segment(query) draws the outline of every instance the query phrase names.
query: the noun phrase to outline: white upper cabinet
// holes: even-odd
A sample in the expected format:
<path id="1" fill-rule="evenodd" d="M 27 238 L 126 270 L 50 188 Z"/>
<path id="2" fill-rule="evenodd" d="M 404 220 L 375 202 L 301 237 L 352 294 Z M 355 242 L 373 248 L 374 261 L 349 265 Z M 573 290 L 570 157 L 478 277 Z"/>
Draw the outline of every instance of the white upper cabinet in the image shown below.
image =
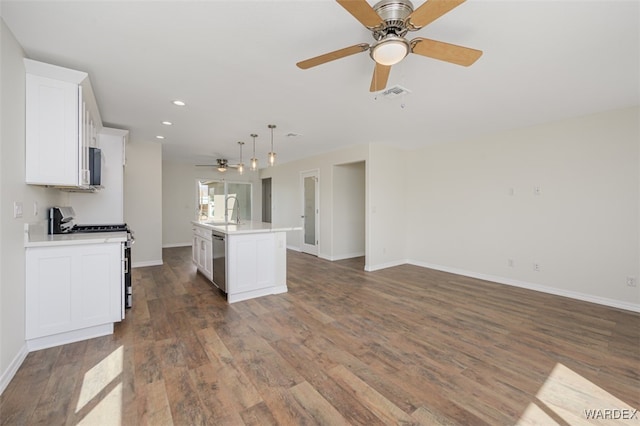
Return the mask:
<path id="1" fill-rule="evenodd" d="M 25 181 L 29 184 L 65 187 L 90 187 L 89 147 L 96 147 L 97 133 L 103 126 L 87 73 L 77 71 L 24 58 L 26 70 L 26 174 Z"/>

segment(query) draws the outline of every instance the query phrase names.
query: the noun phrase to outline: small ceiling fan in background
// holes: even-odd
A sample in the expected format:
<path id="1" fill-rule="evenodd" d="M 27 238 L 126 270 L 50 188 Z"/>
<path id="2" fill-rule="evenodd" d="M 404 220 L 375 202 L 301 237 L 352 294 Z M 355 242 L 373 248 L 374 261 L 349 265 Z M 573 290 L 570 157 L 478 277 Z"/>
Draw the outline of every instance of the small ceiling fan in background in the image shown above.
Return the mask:
<path id="1" fill-rule="evenodd" d="M 240 166 L 237 164 L 229 164 L 227 159 L 218 158 L 216 161 L 216 164 L 200 164 L 195 166 L 200 167 L 216 167 L 219 172 L 224 172 L 229 168 L 237 168 Z"/>
<path id="2" fill-rule="evenodd" d="M 466 0 L 428 0 L 415 10 L 410 0 L 382 0 L 371 7 L 366 0 L 335 0 L 371 32 L 375 42 L 371 45 L 364 43 L 354 45 L 302 61 L 295 64 L 302 69 L 306 69 L 355 54 L 369 50 L 371 58 L 376 62 L 370 88 L 371 93 L 386 88 L 391 66 L 399 62 L 410 53 L 416 54 L 464 66 L 470 66 L 482 55 L 482 51 L 420 37 L 408 41 L 404 36 L 411 31 L 417 31 L 463 3 Z"/>
<path id="3" fill-rule="evenodd" d="M 241 175 L 244 171 L 244 166 L 242 154 L 242 148 L 245 143 L 241 141 L 237 141 L 240 149 L 240 162 L 237 164 L 229 164 L 228 159 L 220 158 L 216 159 L 216 164 L 207 164 L 195 165 L 198 167 L 216 167 L 219 172 L 225 172 L 229 168 L 233 168 L 238 169 L 238 171 Z M 255 144 L 255 138 L 254 141 Z"/>

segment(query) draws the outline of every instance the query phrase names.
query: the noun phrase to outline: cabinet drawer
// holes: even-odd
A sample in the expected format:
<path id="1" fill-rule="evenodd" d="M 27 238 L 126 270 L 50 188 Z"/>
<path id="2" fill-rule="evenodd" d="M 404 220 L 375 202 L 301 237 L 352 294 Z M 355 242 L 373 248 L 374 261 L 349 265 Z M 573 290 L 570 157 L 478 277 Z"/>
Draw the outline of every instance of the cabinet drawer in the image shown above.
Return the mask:
<path id="1" fill-rule="evenodd" d="M 209 229 L 196 226 L 192 229 L 194 229 L 194 235 L 198 236 L 210 242 L 212 238 L 211 234 L 213 232 Z"/>

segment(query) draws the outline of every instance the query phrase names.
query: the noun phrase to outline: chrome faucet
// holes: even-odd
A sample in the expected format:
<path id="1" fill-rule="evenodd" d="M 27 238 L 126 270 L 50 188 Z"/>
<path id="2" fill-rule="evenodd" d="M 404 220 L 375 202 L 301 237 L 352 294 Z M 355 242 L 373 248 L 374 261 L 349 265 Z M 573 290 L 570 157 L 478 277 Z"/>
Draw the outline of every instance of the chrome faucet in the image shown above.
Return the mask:
<path id="1" fill-rule="evenodd" d="M 233 207 L 231 213 L 231 218 L 228 216 L 228 200 L 231 198 L 235 199 L 235 203 L 234 207 L 237 206 L 237 210 L 236 221 L 237 224 L 240 224 L 240 209 L 239 202 L 236 196 L 232 195 L 230 195 L 225 198 L 225 222 L 230 222 L 230 218 L 231 219 L 233 215 Z"/>

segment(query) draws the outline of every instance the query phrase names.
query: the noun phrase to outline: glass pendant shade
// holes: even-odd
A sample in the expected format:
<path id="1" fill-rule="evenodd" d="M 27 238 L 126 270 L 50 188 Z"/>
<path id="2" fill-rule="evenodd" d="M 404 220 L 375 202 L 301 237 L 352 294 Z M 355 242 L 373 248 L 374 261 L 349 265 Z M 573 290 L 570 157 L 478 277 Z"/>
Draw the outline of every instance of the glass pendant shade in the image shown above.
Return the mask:
<path id="1" fill-rule="evenodd" d="M 238 173 L 242 175 L 244 171 L 243 157 L 242 154 L 242 148 L 244 144 L 244 142 L 240 141 L 238 143 L 240 147 L 240 161 L 237 168 L 238 172 Z"/>
<path id="2" fill-rule="evenodd" d="M 273 145 L 273 132 L 277 125 L 269 124 L 268 127 L 271 131 L 271 152 L 268 153 L 268 162 L 269 166 L 273 166 L 275 163 L 276 153 L 274 152 Z"/>
<path id="3" fill-rule="evenodd" d="M 250 160 L 250 170 L 252 171 L 256 171 L 258 167 L 258 159 L 256 158 L 255 151 L 255 138 L 259 135 L 255 134 L 254 134 L 249 135 L 253 138 L 253 156 Z"/>

